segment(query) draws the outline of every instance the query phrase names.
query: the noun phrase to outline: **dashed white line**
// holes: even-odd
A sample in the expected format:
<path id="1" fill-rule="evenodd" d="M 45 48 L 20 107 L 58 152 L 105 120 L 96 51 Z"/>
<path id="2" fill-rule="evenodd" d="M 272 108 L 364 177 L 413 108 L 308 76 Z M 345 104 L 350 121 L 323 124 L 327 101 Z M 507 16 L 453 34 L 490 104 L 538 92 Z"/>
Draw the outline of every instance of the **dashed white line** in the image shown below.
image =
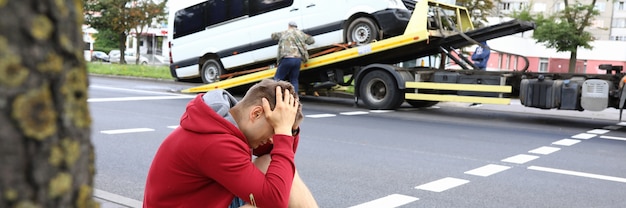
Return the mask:
<path id="1" fill-rule="evenodd" d="M 565 146 L 570 146 L 576 144 L 580 142 L 580 140 L 570 139 L 561 139 L 561 140 L 554 142 L 551 144 Z"/>
<path id="2" fill-rule="evenodd" d="M 453 177 L 448 177 L 439 180 L 428 183 L 415 187 L 415 189 L 428 190 L 426 191 L 440 192 L 444 191 L 448 189 L 456 187 L 470 182 L 470 181 L 462 179 L 452 178 Z"/>
<path id="3" fill-rule="evenodd" d="M 173 125 L 171 126 L 167 126 L 167 128 L 174 129 L 178 128 L 180 126 L 178 125 Z"/>
<path id="4" fill-rule="evenodd" d="M 604 134 L 610 132 L 610 130 L 602 129 L 596 129 L 588 131 L 587 132 L 587 133 L 592 134 Z"/>
<path id="5" fill-rule="evenodd" d="M 622 126 L 626 126 L 626 122 L 621 122 L 616 125 Z"/>
<path id="6" fill-rule="evenodd" d="M 132 133 L 145 132 L 154 131 L 154 129 L 146 128 L 134 128 L 130 129 L 124 129 L 108 130 L 100 131 L 100 133 L 107 134 L 117 134 Z"/>
<path id="7" fill-rule="evenodd" d="M 473 175 L 479 176 L 483 176 L 484 177 L 492 175 L 508 169 L 510 168 L 509 166 L 505 166 L 492 164 L 490 164 L 482 167 L 467 171 L 463 173 Z"/>
<path id="8" fill-rule="evenodd" d="M 351 112 L 345 112 L 339 113 L 342 115 L 360 115 L 369 114 L 368 112 L 362 111 L 355 111 Z"/>
<path id="9" fill-rule="evenodd" d="M 626 183 L 626 178 L 622 178 L 610 176 L 596 174 L 580 172 L 567 170 L 551 168 L 536 166 L 531 166 L 527 169 L 534 170 L 562 174 L 576 176 L 591 178 L 605 180 L 617 182 Z"/>
<path id="10" fill-rule="evenodd" d="M 394 194 L 381 198 L 368 202 L 361 204 L 349 207 L 350 208 L 393 208 L 401 206 L 419 200 L 419 199 L 415 197 L 398 194 Z"/>
<path id="11" fill-rule="evenodd" d="M 375 113 L 382 113 L 393 112 L 393 110 L 371 110 L 368 112 Z"/>
<path id="12" fill-rule="evenodd" d="M 333 117 L 337 115 L 334 114 L 316 114 L 312 115 L 307 115 L 304 117 L 311 118 L 320 118 Z"/>
<path id="13" fill-rule="evenodd" d="M 560 150 L 560 148 L 552 147 L 542 146 L 544 147 L 542 147 L 529 151 L 529 153 L 539 154 L 543 155 L 547 155 L 555 152 Z"/>
<path id="14" fill-rule="evenodd" d="M 539 158 L 539 156 L 528 155 L 524 154 L 520 154 L 518 155 L 503 159 L 502 162 L 507 162 L 511 163 L 522 164 L 533 160 Z"/>
<path id="15" fill-rule="evenodd" d="M 606 139 L 617 140 L 626 141 L 626 138 L 622 137 L 606 136 L 600 136 L 600 138 Z"/>
<path id="16" fill-rule="evenodd" d="M 596 136 L 596 134 L 582 133 L 572 136 L 572 138 L 579 139 L 590 139 Z"/>

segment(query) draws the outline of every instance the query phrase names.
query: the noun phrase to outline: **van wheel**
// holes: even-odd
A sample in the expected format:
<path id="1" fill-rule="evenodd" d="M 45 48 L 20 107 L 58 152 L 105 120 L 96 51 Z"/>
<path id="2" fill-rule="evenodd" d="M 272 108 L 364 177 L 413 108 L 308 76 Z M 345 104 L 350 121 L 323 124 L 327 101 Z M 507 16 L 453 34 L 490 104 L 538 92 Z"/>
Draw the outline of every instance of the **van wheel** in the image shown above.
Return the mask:
<path id="1" fill-rule="evenodd" d="M 360 17 L 352 21 L 349 25 L 347 30 L 346 39 L 348 43 L 354 42 L 358 45 L 362 45 L 370 43 L 378 39 L 379 30 L 374 21 L 369 18 L 364 17 Z"/>
<path id="2" fill-rule="evenodd" d="M 363 101 L 366 106 L 371 109 L 395 109 L 399 107 L 404 100 L 403 93 L 398 87 L 396 81 L 392 75 L 386 72 L 379 70 L 375 70 L 377 71 L 368 72 L 363 78 L 359 87 L 359 96 Z"/>
<path id="3" fill-rule="evenodd" d="M 208 83 L 206 84 L 213 83 L 219 81 L 219 77 L 223 74 L 223 70 L 221 66 L 217 61 L 213 59 L 208 59 L 210 60 L 205 61 L 202 67 L 201 74 L 201 76 L 203 83 Z"/>

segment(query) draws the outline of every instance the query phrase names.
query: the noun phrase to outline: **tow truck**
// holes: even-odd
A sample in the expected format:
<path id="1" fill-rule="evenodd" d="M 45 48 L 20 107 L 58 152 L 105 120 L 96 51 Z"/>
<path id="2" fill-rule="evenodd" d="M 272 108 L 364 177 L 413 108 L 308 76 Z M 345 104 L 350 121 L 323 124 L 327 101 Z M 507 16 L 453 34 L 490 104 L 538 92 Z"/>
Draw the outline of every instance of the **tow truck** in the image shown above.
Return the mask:
<path id="1" fill-rule="evenodd" d="M 475 29 L 466 8 L 429 0 L 416 3 L 409 22 L 403 34 L 362 45 L 351 47 L 342 46 L 325 54 L 314 57 L 302 65 L 299 83 L 305 92 L 320 90 L 331 90 L 336 86 L 354 86 L 354 102 L 358 105 L 360 99 L 368 109 L 396 109 L 405 101 L 414 107 L 429 107 L 441 102 L 459 102 L 509 105 L 512 98 L 518 97 L 522 105 L 534 108 L 585 111 L 600 111 L 610 107 L 620 109 L 620 120 L 626 97 L 624 86 L 625 78 L 621 66 L 603 65 L 599 68 L 606 70 L 606 74 L 549 73 L 528 72 L 528 60 L 521 56 L 524 63 L 520 69 L 497 71 L 489 71 L 479 70 L 459 49 L 477 44 L 480 42 L 535 29 L 532 22 L 513 20 L 481 28 Z M 260 70 L 250 70 L 222 76 L 229 78 L 216 82 L 182 90 L 183 93 L 198 93 L 218 89 L 227 89 L 249 85 L 273 77 L 276 71 L 276 67 L 266 67 Z M 440 63 L 427 66 L 407 67 L 398 67 L 397 63 L 426 57 Z M 446 60 L 456 63 L 461 69 L 446 68 Z"/>

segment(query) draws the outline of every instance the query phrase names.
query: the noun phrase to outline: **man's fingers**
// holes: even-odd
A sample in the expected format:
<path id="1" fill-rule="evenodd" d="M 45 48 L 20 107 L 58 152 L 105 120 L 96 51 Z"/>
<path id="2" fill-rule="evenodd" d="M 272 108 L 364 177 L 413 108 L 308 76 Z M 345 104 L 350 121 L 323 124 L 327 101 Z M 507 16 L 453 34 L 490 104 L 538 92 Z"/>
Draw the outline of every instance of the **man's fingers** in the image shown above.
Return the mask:
<path id="1" fill-rule="evenodd" d="M 264 113 L 267 117 L 267 114 L 272 112 L 269 102 L 266 98 L 262 98 L 262 106 L 264 110 L 265 113 Z"/>

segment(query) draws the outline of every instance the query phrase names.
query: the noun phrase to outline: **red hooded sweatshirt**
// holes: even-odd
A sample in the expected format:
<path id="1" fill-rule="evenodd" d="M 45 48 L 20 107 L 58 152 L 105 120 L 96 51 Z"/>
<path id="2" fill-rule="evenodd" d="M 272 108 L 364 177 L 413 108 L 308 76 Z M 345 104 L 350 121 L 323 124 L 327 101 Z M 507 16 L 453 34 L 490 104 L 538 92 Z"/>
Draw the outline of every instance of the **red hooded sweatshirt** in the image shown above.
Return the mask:
<path id="1" fill-rule="evenodd" d="M 287 207 L 295 170 L 294 155 L 298 140 L 298 136 L 294 137 L 278 134 L 273 136 L 274 145 L 270 150 L 272 160 L 265 175 L 252 163 L 252 153 L 243 134 L 237 127 L 228 111 L 237 101 L 225 91 L 215 90 L 198 96 L 188 103 L 186 111 L 182 116 L 179 128 L 175 129 L 163 142 L 159 148 L 152 162 L 147 178 L 143 204 L 143 208 L 164 207 L 186 207 L 193 208 L 206 207 L 227 208 L 235 196 L 240 198 L 249 203 L 252 195 L 258 207 Z"/>

